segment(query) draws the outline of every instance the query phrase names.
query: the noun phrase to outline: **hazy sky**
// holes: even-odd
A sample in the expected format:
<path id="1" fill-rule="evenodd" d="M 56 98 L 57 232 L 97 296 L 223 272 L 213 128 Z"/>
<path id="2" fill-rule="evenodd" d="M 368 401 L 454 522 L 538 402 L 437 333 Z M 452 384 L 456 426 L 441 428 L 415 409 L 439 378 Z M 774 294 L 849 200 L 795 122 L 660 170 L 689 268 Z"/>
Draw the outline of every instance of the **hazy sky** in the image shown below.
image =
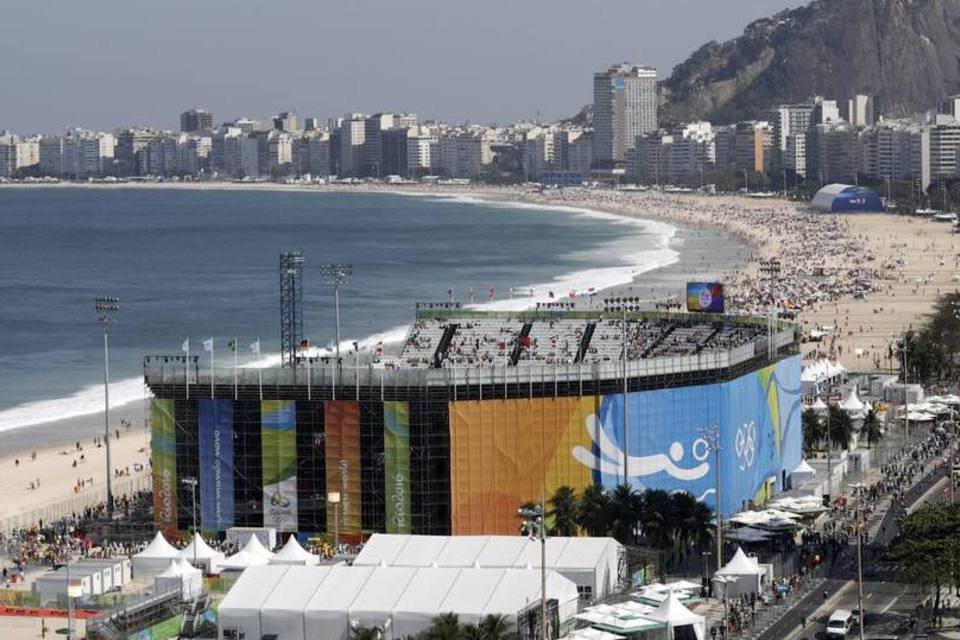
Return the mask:
<path id="1" fill-rule="evenodd" d="M 0 37 L 0 128 L 24 133 L 57 131 L 67 126 L 108 129 L 131 124 L 150 124 L 175 129 L 179 112 L 193 104 L 210 108 L 217 123 L 241 115 L 261 117 L 292 108 L 301 116 L 327 116 L 352 111 L 407 111 L 452 121 L 505 122 L 520 118 L 568 116 L 592 100 L 591 74 L 613 62 L 627 59 L 657 66 L 661 77 L 705 41 L 732 38 L 751 20 L 803 2 L 796 0 L 359 0 L 166 0 L 157 3 L 144 0 L 12 0 L 3 2 Z"/>

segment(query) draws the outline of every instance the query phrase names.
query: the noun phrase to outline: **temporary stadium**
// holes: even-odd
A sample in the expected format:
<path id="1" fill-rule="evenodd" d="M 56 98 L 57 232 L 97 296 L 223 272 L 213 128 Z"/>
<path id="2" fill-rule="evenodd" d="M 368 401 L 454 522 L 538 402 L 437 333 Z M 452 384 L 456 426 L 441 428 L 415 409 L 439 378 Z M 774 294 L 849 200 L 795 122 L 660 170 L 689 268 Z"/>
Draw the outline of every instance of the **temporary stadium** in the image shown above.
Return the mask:
<path id="1" fill-rule="evenodd" d="M 714 506 L 719 481 L 722 512 L 732 514 L 750 503 L 761 503 L 789 483 L 788 474 L 801 461 L 800 364 L 795 326 L 760 318 L 699 313 L 573 310 L 562 305 L 523 312 L 487 312 L 463 309 L 454 304 L 422 304 L 397 355 L 343 353 L 339 365 L 330 358 L 303 357 L 277 368 L 205 368 L 197 356 L 149 356 L 144 359 L 144 377 L 154 395 L 151 410 L 154 509 L 157 526 L 167 531 L 188 529 L 192 524 L 194 489 L 200 529 L 220 533 L 231 527 L 267 527 L 310 534 L 336 531 L 345 540 L 357 540 L 373 533 L 453 535 L 516 534 L 518 506 L 568 486 L 580 493 L 594 484 L 609 489 L 625 481 L 637 489 L 684 490 Z"/>
<path id="2" fill-rule="evenodd" d="M 871 189 L 858 186 L 835 183 L 824 186 L 816 193 L 812 201 L 812 206 L 819 211 L 829 213 L 850 213 L 883 212 L 883 203 L 879 195 Z"/>

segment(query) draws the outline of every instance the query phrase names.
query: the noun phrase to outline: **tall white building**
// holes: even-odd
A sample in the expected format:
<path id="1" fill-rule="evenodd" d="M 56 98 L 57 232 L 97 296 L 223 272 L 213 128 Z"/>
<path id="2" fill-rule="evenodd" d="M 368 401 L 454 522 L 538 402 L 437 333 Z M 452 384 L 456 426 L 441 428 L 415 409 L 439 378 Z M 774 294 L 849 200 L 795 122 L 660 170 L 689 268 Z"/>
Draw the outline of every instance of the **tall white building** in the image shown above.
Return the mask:
<path id="1" fill-rule="evenodd" d="M 593 121 L 594 128 L 593 149 L 594 164 L 598 167 L 609 167 L 625 161 L 627 152 L 634 144 L 638 136 L 654 133 L 658 130 L 657 109 L 657 73 L 655 68 L 625 63 L 610 67 L 607 71 L 594 74 L 594 98 Z"/>
<path id="2" fill-rule="evenodd" d="M 339 127 L 340 148 L 339 157 L 339 176 L 355 176 L 361 174 L 364 166 L 364 145 L 366 138 L 366 117 L 358 112 L 344 117 Z"/>
<path id="3" fill-rule="evenodd" d="M 774 128 L 774 137 L 783 168 L 800 176 L 806 176 L 806 134 L 811 124 L 814 108 L 813 104 L 791 104 L 777 107 Z"/>
<path id="4" fill-rule="evenodd" d="M 928 174 L 924 176 L 924 188 L 937 184 L 947 179 L 955 177 L 960 173 L 960 121 L 951 116 L 943 115 L 933 115 L 924 131 L 928 137 Z"/>

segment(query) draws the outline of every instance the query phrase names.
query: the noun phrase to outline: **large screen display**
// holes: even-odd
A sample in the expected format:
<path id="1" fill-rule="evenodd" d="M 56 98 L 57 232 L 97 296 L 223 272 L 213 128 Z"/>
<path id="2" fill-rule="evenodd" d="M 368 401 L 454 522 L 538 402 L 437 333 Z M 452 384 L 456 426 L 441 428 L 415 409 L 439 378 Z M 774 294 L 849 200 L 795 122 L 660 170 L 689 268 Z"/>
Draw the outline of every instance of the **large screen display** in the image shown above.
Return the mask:
<path id="1" fill-rule="evenodd" d="M 724 294 L 724 289 L 723 284 L 714 282 L 691 282 L 687 284 L 687 311 L 692 312 L 723 313 L 725 309 Z"/>

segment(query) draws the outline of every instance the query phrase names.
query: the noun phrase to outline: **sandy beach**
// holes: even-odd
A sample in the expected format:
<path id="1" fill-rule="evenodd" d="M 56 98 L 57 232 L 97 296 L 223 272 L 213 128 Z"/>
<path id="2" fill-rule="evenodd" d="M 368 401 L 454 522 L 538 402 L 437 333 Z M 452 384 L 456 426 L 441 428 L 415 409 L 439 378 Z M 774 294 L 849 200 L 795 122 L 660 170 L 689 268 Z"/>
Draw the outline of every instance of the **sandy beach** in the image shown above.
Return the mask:
<path id="1" fill-rule="evenodd" d="M 94 185 L 85 188 L 253 189 L 287 191 L 356 191 L 456 195 L 558 206 L 587 208 L 616 214 L 660 220 L 682 226 L 684 259 L 679 264 L 641 275 L 632 285 L 605 291 L 600 295 L 622 294 L 681 300 L 683 291 L 670 291 L 681 275 L 690 279 L 718 278 L 727 285 L 728 308 L 735 312 L 764 314 L 774 306 L 795 309 L 804 334 L 819 327 L 832 332 L 832 338 L 804 345 L 805 355 L 831 352 L 852 371 L 888 369 L 887 346 L 906 328 L 919 325 L 939 294 L 958 287 L 960 239 L 950 225 L 930 220 L 878 214 L 838 216 L 812 213 L 807 205 L 778 199 L 754 199 L 731 195 L 719 196 L 577 189 L 537 191 L 521 188 L 493 188 L 377 185 L 316 187 L 297 185 L 184 183 L 180 184 Z M 0 519 L 56 504 L 98 501 L 104 487 L 104 448 L 93 445 L 93 438 L 103 433 L 102 415 L 92 415 L 11 431 L 0 434 L 0 482 L 6 489 Z M 122 432 L 112 448 L 113 467 L 132 471 L 140 464 L 142 481 L 148 473 L 149 434 L 142 428 L 146 414 L 142 401 L 114 409 L 110 423 Z M 758 269 L 760 260 L 780 259 L 781 272 L 776 282 L 760 280 Z M 93 479 L 92 484 L 76 490 L 78 479 Z M 731 254 L 718 265 L 715 255 L 725 252 Z M 122 418 L 133 425 L 129 430 L 120 426 Z M 82 453 L 85 459 L 72 467 Z M 30 185 L 3 188 L 34 188 Z M 84 451 L 76 451 L 77 440 Z"/>

